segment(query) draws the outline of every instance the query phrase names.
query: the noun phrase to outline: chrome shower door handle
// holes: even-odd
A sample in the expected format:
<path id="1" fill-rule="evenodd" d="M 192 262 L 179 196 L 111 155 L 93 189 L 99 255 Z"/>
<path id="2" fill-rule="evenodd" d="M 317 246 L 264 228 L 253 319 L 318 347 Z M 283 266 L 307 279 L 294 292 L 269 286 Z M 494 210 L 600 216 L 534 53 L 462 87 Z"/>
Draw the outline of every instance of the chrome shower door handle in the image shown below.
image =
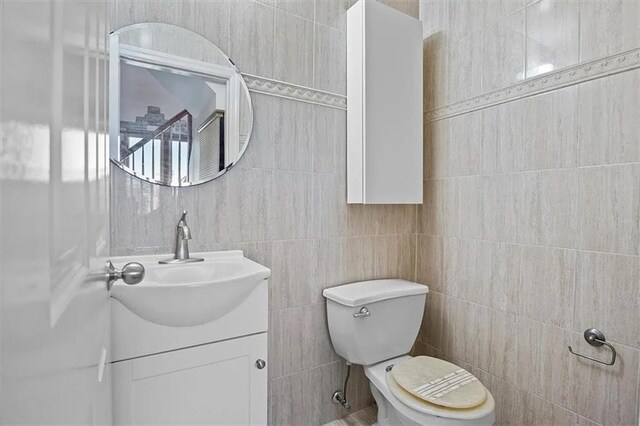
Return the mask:
<path id="1" fill-rule="evenodd" d="M 143 265 L 137 262 L 132 262 L 125 264 L 121 270 L 116 269 L 110 260 L 106 262 L 107 274 L 107 290 L 110 291 L 115 281 L 122 279 L 125 284 L 132 285 L 138 284 L 144 279 L 145 273 L 145 269 Z"/>
<path id="2" fill-rule="evenodd" d="M 362 307 L 359 311 L 359 312 L 353 314 L 354 318 L 362 318 L 369 317 L 371 314 L 368 309 L 367 307 Z"/>

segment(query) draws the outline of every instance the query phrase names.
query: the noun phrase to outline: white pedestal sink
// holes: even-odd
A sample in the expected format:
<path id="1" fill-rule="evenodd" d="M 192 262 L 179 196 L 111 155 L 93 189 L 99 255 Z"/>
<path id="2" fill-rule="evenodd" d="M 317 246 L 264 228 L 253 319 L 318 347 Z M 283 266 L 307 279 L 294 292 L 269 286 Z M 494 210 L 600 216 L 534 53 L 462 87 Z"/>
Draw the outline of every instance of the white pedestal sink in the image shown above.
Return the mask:
<path id="1" fill-rule="evenodd" d="M 269 269 L 244 257 L 242 251 L 195 253 L 191 256 L 205 258 L 204 262 L 183 264 L 157 264 L 168 255 L 120 257 L 110 259 L 118 269 L 130 261 L 142 262 L 147 273 L 140 284 L 129 286 L 118 280 L 111 289 L 112 303 L 112 361 L 114 424 L 152 424 L 165 423 L 188 424 L 266 424 L 268 296 Z"/>

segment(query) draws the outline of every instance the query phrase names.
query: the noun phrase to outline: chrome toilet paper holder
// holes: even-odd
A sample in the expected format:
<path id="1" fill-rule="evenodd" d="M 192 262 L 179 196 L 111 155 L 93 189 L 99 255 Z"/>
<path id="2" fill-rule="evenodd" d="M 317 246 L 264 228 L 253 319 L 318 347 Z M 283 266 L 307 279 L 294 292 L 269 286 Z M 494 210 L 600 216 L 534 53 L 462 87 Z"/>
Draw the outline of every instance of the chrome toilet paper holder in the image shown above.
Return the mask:
<path id="1" fill-rule="evenodd" d="M 606 341 L 604 334 L 599 330 L 595 328 L 592 328 L 585 330 L 584 335 L 585 340 L 592 346 L 599 347 L 605 345 L 611 349 L 612 353 L 611 358 L 609 362 L 604 361 L 585 355 L 577 353 L 573 351 L 571 346 L 568 346 L 569 352 L 576 356 L 580 357 L 609 366 L 614 365 L 617 355 L 616 349 L 612 345 Z"/>

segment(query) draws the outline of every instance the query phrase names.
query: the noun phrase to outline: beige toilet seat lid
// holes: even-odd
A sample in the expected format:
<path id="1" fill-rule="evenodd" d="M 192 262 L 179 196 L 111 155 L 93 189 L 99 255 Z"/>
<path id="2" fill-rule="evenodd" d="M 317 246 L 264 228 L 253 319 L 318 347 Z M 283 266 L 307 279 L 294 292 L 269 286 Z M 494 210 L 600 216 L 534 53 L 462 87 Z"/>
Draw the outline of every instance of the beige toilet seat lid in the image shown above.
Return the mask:
<path id="1" fill-rule="evenodd" d="M 464 369 L 446 361 L 436 358 L 424 356 L 419 356 L 393 366 L 391 375 L 395 382 L 402 388 L 414 396 L 430 403 L 449 408 L 464 409 L 476 407 L 483 403 L 487 398 L 487 390 L 477 378 Z"/>

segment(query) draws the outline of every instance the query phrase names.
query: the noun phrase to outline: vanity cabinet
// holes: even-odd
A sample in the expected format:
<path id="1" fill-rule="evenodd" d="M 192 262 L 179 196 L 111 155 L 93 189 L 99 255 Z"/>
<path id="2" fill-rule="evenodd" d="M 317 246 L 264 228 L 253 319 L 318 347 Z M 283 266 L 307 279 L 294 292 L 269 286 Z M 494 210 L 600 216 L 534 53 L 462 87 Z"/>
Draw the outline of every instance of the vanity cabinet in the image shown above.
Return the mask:
<path id="1" fill-rule="evenodd" d="M 268 369 L 265 363 L 258 365 L 257 360 L 267 360 L 267 333 L 260 334 L 117 362 L 112 365 L 114 406 L 119 407 L 114 413 L 115 425 L 160 424 L 227 424 L 258 425 L 267 423 L 267 387 Z"/>
<path id="2" fill-rule="evenodd" d="M 347 15 L 347 188 L 347 203 L 372 204 L 422 204 L 423 166 L 423 56 L 422 25 L 420 21 L 376 1 L 361 0 L 348 10 Z"/>
<path id="3" fill-rule="evenodd" d="M 115 282 L 111 290 L 111 317 L 112 351 L 109 358 L 111 362 L 113 413 L 114 425 L 193 424 L 262 425 L 267 423 L 268 333 L 268 287 L 269 269 L 246 258 L 241 251 L 192 253 L 193 257 L 204 258 L 202 262 L 179 264 L 159 264 L 167 255 L 159 255 L 111 258 L 116 268 L 133 261 L 141 263 L 146 271 L 143 282 L 130 286 L 120 281 Z"/>

